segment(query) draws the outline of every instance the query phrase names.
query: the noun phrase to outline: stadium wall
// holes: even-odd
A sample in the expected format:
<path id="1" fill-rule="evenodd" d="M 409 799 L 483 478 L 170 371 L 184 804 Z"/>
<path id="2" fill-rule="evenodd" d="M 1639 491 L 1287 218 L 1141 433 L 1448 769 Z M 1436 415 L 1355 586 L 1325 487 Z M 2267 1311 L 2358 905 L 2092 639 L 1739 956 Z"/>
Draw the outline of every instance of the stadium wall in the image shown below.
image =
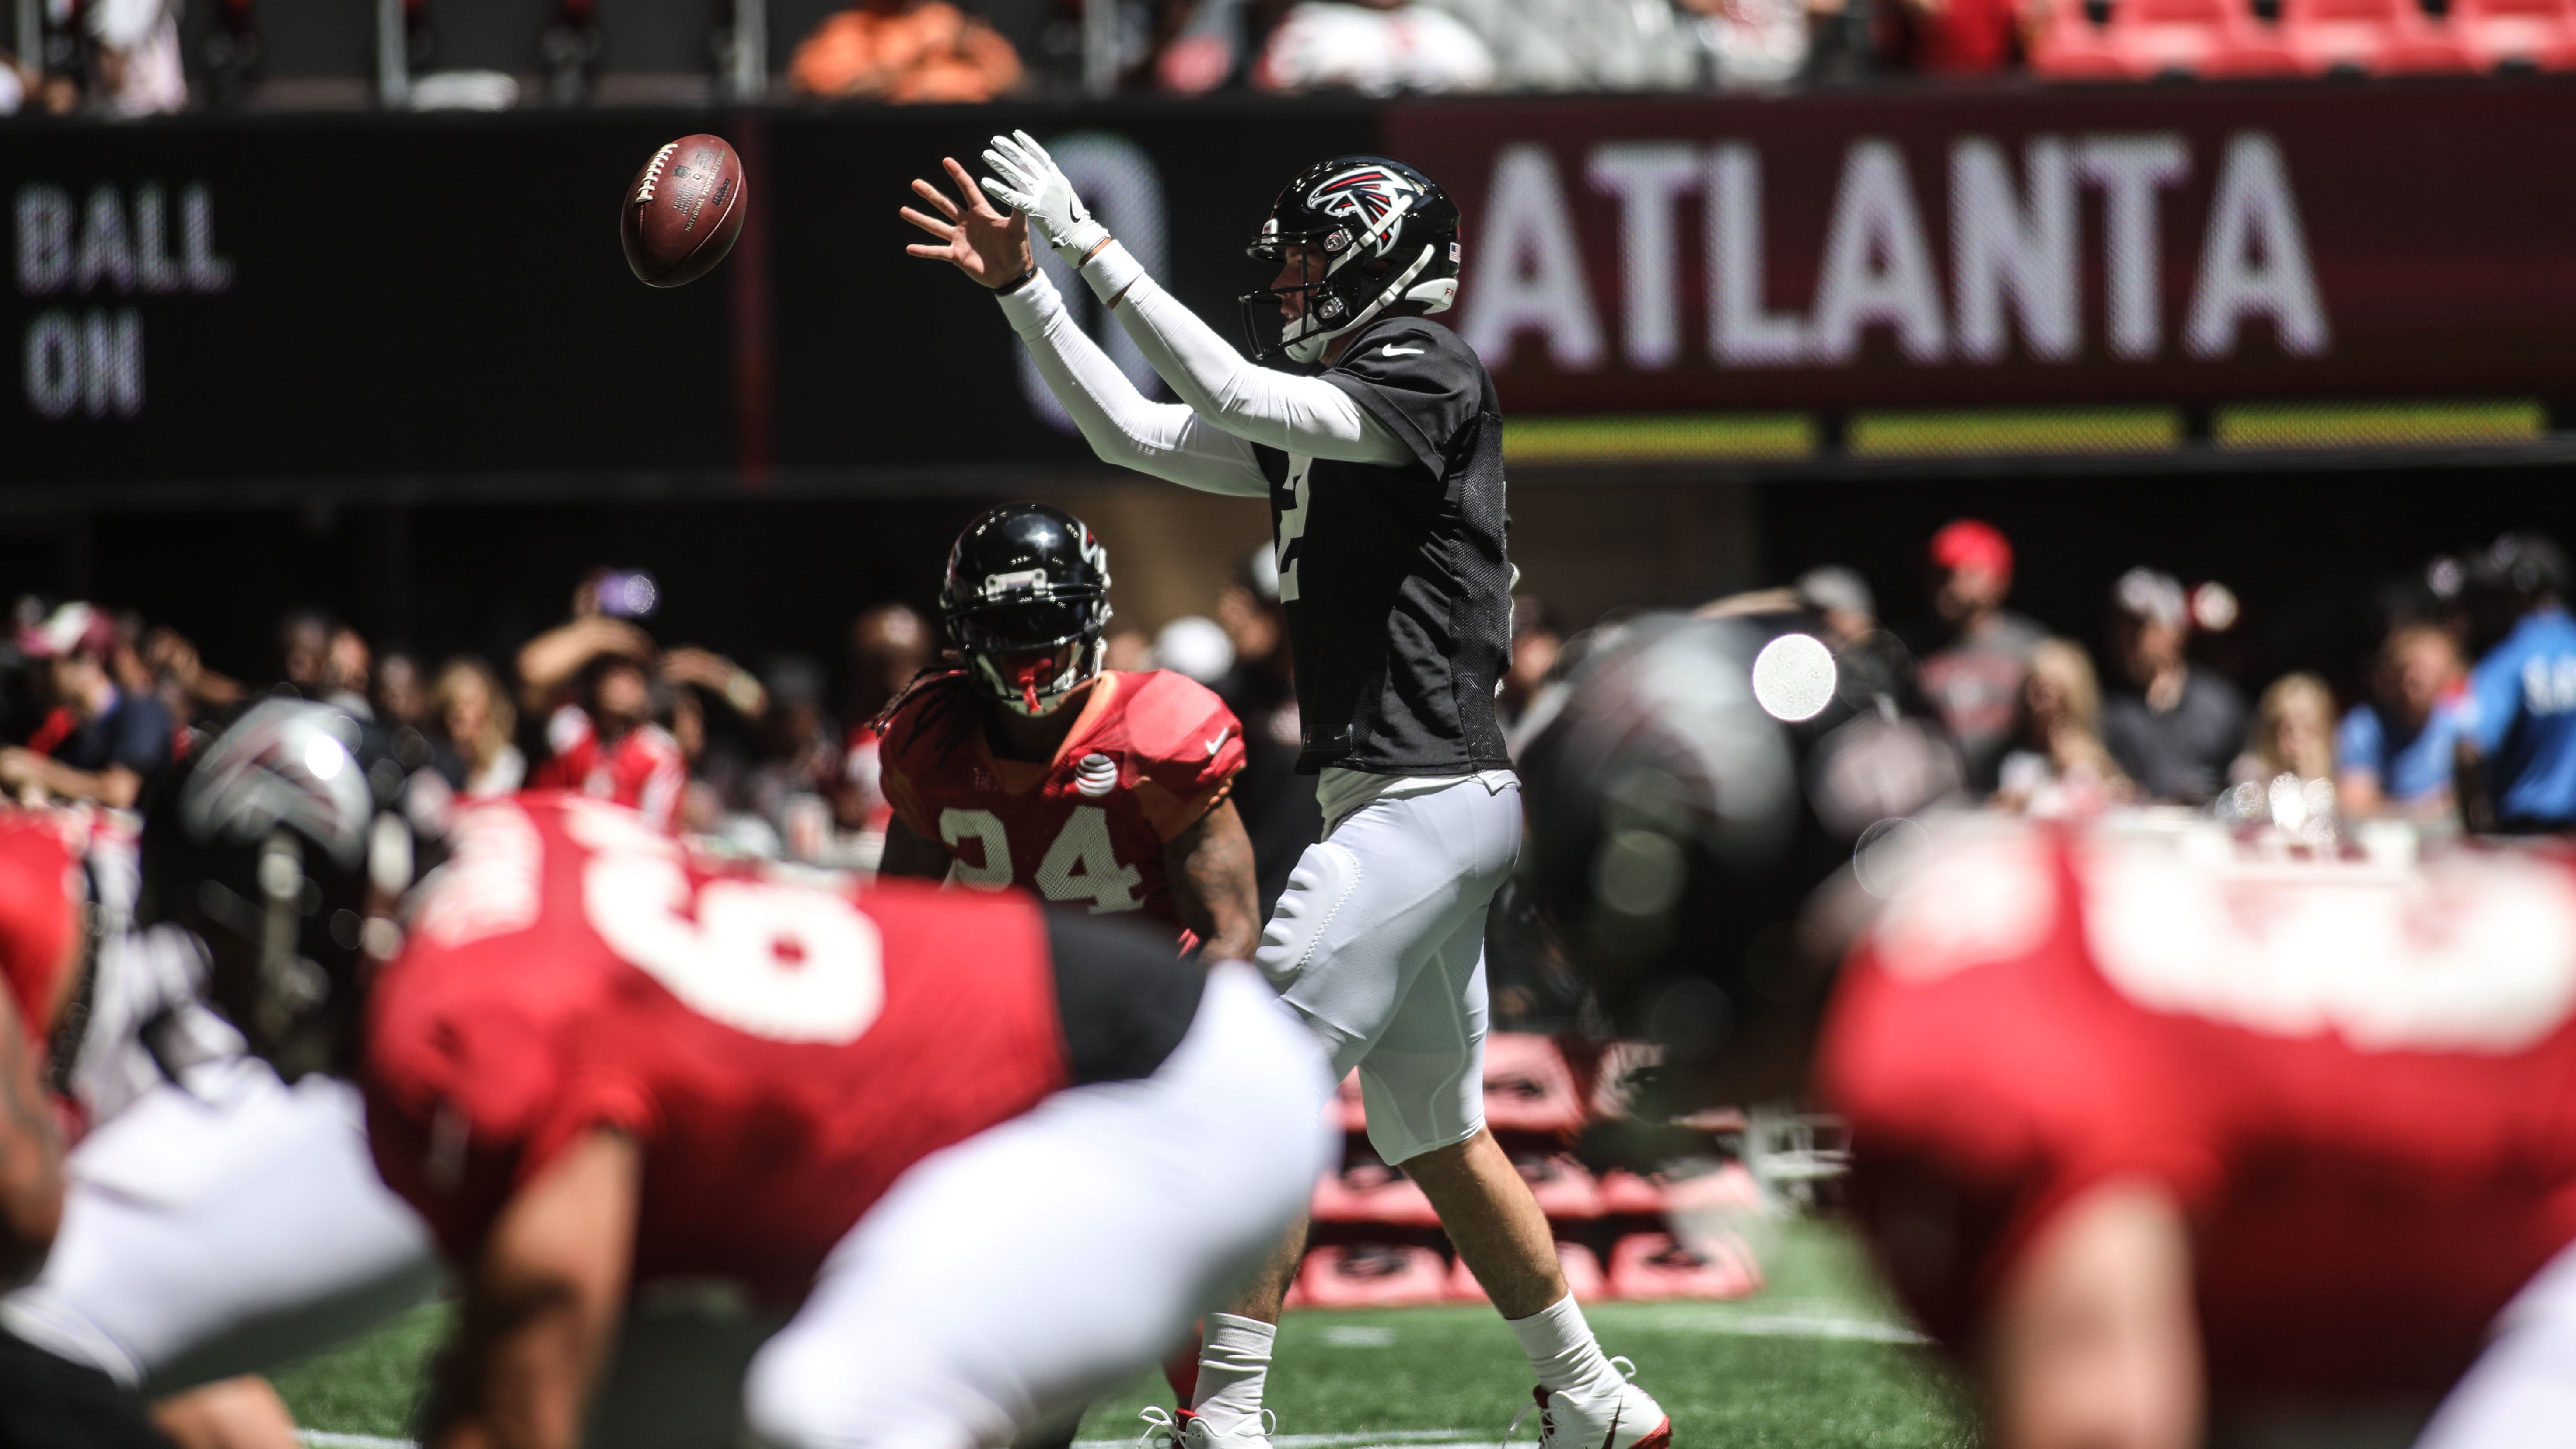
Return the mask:
<path id="1" fill-rule="evenodd" d="M 906 182 L 1010 120 L 1047 136 L 1108 221 L 1197 308 L 1231 327 L 1234 293 L 1260 280 L 1240 247 L 1278 178 L 1318 153 L 1383 149 L 1414 159 L 1455 188 L 1468 214 L 1461 327 L 1497 367 L 1517 476 L 1686 480 L 2018 469 L 2045 473 L 2556 462 L 2576 403 L 2576 154 L 2547 142 L 2576 128 L 2576 84 L 2537 78 L 2499 82 L 2101 88 L 1907 88 L 1744 99 L 1140 104 L 1094 108 L 531 112 L 499 116 L 193 116 L 140 125 L 18 123 L 0 157 L 16 262 L 4 317 L 15 372 L 3 507 L 266 504 L 969 494 L 1102 477 L 966 283 L 901 255 Z M 675 133 L 726 133 L 746 155 L 753 215 L 735 257 L 698 285 L 657 293 L 625 274 L 609 212 L 638 159 Z M 1098 317 L 1089 321 L 1140 380 L 1146 371 Z"/>

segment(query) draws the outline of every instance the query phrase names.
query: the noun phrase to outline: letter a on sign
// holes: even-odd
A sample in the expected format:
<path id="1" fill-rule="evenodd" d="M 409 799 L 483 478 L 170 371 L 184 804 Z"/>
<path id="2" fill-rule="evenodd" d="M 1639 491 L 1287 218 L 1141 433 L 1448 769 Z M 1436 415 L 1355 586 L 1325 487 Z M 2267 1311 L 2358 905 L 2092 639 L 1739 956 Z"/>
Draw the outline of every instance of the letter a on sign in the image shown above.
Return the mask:
<path id="1" fill-rule="evenodd" d="M 2217 182 L 2197 283 L 2185 330 L 2185 343 L 2194 356 L 2214 361 L 2235 351 L 2240 320 L 2258 315 L 2272 318 L 2281 351 L 2293 357 L 2324 354 L 2331 342 L 2327 318 L 2317 289 L 2287 168 L 2273 138 L 2258 132 L 2241 132 L 2231 137 Z"/>

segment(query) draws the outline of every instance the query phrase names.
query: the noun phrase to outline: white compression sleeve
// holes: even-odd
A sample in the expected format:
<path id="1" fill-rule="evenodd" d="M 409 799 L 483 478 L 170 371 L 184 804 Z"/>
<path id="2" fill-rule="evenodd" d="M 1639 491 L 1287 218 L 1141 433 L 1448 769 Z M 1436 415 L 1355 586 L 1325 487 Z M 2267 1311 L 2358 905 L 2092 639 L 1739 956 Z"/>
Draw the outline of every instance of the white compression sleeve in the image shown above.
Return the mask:
<path id="1" fill-rule="evenodd" d="M 1084 267 L 1084 278 L 1105 301 L 1117 297 L 1117 320 L 1153 367 L 1189 407 L 1230 434 L 1279 450 L 1306 456 L 1380 465 L 1398 465 L 1413 461 L 1412 452 L 1344 390 L 1318 378 L 1301 377 L 1252 364 L 1140 269 L 1121 245 L 1112 241 Z"/>
<path id="2" fill-rule="evenodd" d="M 1183 404 L 1157 404 L 1146 398 L 1075 323 L 1043 271 L 1018 290 L 998 297 L 1002 310 L 1032 356 L 1044 380 L 1102 460 L 1202 491 L 1243 496 L 1267 496 L 1270 487 L 1247 442 L 1214 426 Z"/>

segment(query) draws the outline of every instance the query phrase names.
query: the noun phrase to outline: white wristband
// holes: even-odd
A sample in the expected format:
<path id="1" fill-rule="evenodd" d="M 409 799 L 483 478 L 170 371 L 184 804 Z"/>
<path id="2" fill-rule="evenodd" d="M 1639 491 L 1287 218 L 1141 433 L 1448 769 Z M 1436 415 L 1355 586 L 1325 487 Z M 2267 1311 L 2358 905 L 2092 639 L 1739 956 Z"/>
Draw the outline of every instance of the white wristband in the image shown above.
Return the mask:
<path id="1" fill-rule="evenodd" d="M 1081 268 L 1083 278 L 1098 298 L 1105 303 L 1112 301 L 1145 275 L 1144 269 L 1121 243 L 1113 240 Z"/>
<path id="2" fill-rule="evenodd" d="M 1046 318 L 1061 309 L 1061 299 L 1044 271 L 1040 270 L 1024 284 L 1009 292 L 996 294 L 996 300 L 1015 330 L 1025 335 L 1034 329 L 1041 328 Z"/>

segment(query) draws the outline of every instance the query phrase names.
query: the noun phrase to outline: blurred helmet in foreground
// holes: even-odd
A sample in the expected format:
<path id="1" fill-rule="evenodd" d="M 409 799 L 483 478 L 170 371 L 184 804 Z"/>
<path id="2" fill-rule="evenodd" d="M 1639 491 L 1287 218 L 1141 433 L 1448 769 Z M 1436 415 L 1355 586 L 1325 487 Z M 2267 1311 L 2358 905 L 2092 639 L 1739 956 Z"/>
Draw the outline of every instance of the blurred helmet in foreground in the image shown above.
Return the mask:
<path id="1" fill-rule="evenodd" d="M 1648 1034 L 1682 1060 L 1714 1058 L 1752 1019 L 1785 1007 L 1818 1010 L 1828 964 L 1799 940 L 1794 923 L 1814 889 L 1907 819 L 1959 789 L 1955 749 L 1937 729 L 1902 712 L 1865 651 L 1832 649 L 1788 620 L 1698 619 L 1650 614 L 1598 634 L 1519 760 L 1530 835 L 1523 854 L 1524 887 L 1568 959 L 1621 1030 Z"/>
<path id="2" fill-rule="evenodd" d="M 290 1081 L 311 1071 L 342 1069 L 358 1029 L 362 958 L 391 956 L 401 937 L 389 913 L 422 864 L 422 841 L 444 824 L 444 783 L 404 770 L 377 729 L 327 705 L 284 698 L 257 703 L 177 766 L 156 790 L 146 809 L 138 916 L 143 924 L 173 923 L 193 933 L 206 947 L 212 1003 Z"/>

